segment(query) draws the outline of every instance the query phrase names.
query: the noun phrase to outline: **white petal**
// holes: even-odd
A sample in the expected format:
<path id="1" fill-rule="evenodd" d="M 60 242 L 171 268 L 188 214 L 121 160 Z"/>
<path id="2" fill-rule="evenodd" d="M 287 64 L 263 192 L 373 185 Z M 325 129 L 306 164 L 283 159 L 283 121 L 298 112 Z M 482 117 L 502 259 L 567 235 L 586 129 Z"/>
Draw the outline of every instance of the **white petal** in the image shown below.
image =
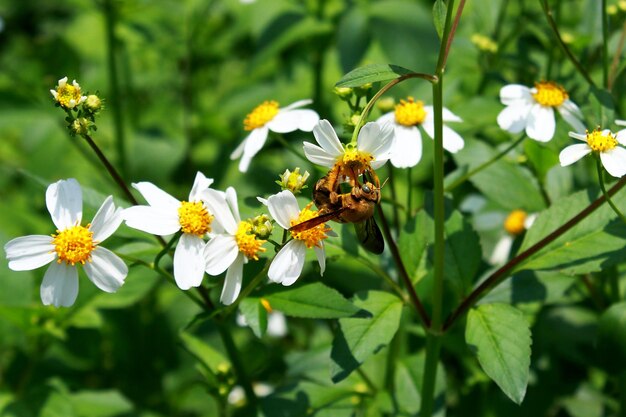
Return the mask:
<path id="1" fill-rule="evenodd" d="M 572 102 L 567 100 L 560 106 L 557 109 L 563 118 L 576 132 L 580 133 L 584 133 L 586 130 L 586 128 L 582 121 L 582 114 L 580 114 L 580 111 L 576 105 Z"/>
<path id="2" fill-rule="evenodd" d="M 110 293 L 116 292 L 119 287 L 123 284 L 128 272 L 128 268 L 122 259 L 108 249 L 98 246 L 91 254 L 92 258 L 91 262 L 87 262 L 83 267 L 89 279 L 101 290 Z"/>
<path id="3" fill-rule="evenodd" d="M 245 138 L 245 139 L 241 141 L 241 142 L 231 154 L 229 159 L 234 160 L 239 158 L 242 156 L 246 141 L 248 137 Z"/>
<path id="4" fill-rule="evenodd" d="M 61 263 L 53 262 L 48 268 L 44 276 L 40 289 L 40 293 L 41 299 L 44 305 L 49 305 L 69 307 L 75 302 L 78 291 L 78 275 L 76 266 L 69 266 L 63 262 Z"/>
<path id="5" fill-rule="evenodd" d="M 382 124 L 375 122 L 369 122 L 363 127 L 359 133 L 357 141 L 357 149 L 368 152 L 374 156 L 374 161 L 385 161 L 389 159 L 392 146 L 393 146 L 394 124 Z"/>
<path id="6" fill-rule="evenodd" d="M 464 141 L 462 137 L 456 132 L 450 128 L 444 125 L 443 128 L 443 145 L 444 149 L 452 153 L 456 153 L 464 147 Z"/>
<path id="7" fill-rule="evenodd" d="M 233 235 L 236 233 L 238 227 L 238 223 L 234 217 L 231 209 L 226 200 L 226 194 L 217 190 L 209 189 L 204 192 L 203 197 L 204 200 L 210 213 L 215 216 L 215 221 L 217 221 L 228 234 Z"/>
<path id="8" fill-rule="evenodd" d="M 524 130 L 526 126 L 528 116 L 531 106 L 524 104 L 519 105 L 511 105 L 503 109 L 497 116 L 497 122 L 500 128 L 511 133 L 518 133 Z"/>
<path id="9" fill-rule="evenodd" d="M 328 120 L 322 119 L 318 123 L 313 130 L 314 137 L 323 150 L 331 157 L 335 159 L 344 154 L 344 149 L 334 129 Z"/>
<path id="10" fill-rule="evenodd" d="M 290 104 L 291 105 L 286 106 L 281 109 L 282 111 L 286 111 L 306 106 L 313 103 L 313 99 L 303 99 Z"/>
<path id="11" fill-rule="evenodd" d="M 93 240 L 97 242 L 102 242 L 113 234 L 117 229 L 123 220 L 122 214 L 123 210 L 122 208 L 116 208 L 111 195 L 104 202 L 94 217 L 89 230 L 94 233 Z"/>
<path id="12" fill-rule="evenodd" d="M 197 172 L 192 189 L 190 192 L 188 201 L 193 202 L 201 200 L 201 193 L 210 187 L 214 181 L 212 178 L 207 178 L 202 172 Z"/>
<path id="13" fill-rule="evenodd" d="M 577 144 L 571 145 L 565 148 L 560 152 L 559 157 L 560 163 L 562 167 L 568 166 L 574 163 L 583 157 L 591 152 L 591 148 L 586 144 Z"/>
<path id="14" fill-rule="evenodd" d="M 569 133 L 568 131 L 568 136 L 573 138 L 584 142 L 587 143 L 587 138 L 586 134 L 582 134 L 570 131 Z"/>
<path id="15" fill-rule="evenodd" d="M 448 109 L 444 107 L 442 110 L 442 120 L 445 122 L 462 122 L 462 119 Z"/>
<path id="16" fill-rule="evenodd" d="M 626 120 L 615 120 L 615 124 L 621 126 L 626 126 Z"/>
<path id="17" fill-rule="evenodd" d="M 137 183 L 133 183 L 132 186 L 139 191 L 150 206 L 166 209 L 167 208 L 178 210 L 180 205 L 180 201 L 173 197 L 150 182 L 141 182 Z"/>
<path id="18" fill-rule="evenodd" d="M 301 110 L 280 111 L 271 121 L 266 124 L 269 130 L 279 133 L 285 133 L 292 132 L 296 130 L 311 132 L 319 120 L 319 116 L 315 111 L 306 109 Z"/>
<path id="19" fill-rule="evenodd" d="M 405 168 L 414 166 L 420 161 L 422 154 L 422 143 L 421 134 L 416 126 L 408 127 L 396 125 L 394 130 L 395 134 L 391 155 L 391 163 L 398 168 Z"/>
<path id="20" fill-rule="evenodd" d="M 240 292 L 242 284 L 243 271 L 244 257 L 241 253 L 227 270 L 223 289 L 219 300 L 225 305 L 230 305 L 236 300 Z"/>
<path id="21" fill-rule="evenodd" d="M 205 269 L 205 262 L 203 252 L 205 244 L 203 240 L 195 235 L 183 234 L 180 238 L 174 253 L 173 266 L 175 280 L 179 288 L 186 290 L 192 287 L 197 287 L 201 284 Z"/>
<path id="22" fill-rule="evenodd" d="M 385 114 L 380 117 L 376 120 L 376 122 L 382 125 L 389 123 L 393 125 L 398 125 L 396 122 L 395 116 L 395 112 L 392 111 Z"/>
<path id="23" fill-rule="evenodd" d="M 227 203 L 230 208 L 236 222 L 239 223 L 241 219 L 238 207 L 237 197 L 236 190 L 232 187 L 227 187 L 225 194 Z"/>
<path id="24" fill-rule="evenodd" d="M 267 334 L 274 337 L 284 337 L 287 333 L 287 327 L 286 318 L 284 314 L 278 311 L 274 311 L 268 315 L 267 330 Z"/>
<path id="25" fill-rule="evenodd" d="M 620 178 L 626 174 L 626 149 L 621 147 L 617 147 L 607 152 L 600 152 L 600 158 L 602 163 L 607 172 L 614 177 Z"/>
<path id="26" fill-rule="evenodd" d="M 531 103 L 532 97 L 529 88 L 525 86 L 517 84 L 510 84 L 512 85 L 507 85 L 501 88 L 500 93 L 500 99 L 503 104 L 509 105 L 521 102 Z"/>
<path id="27" fill-rule="evenodd" d="M 206 245 L 204 248 L 203 255 L 206 262 L 205 267 L 206 272 L 210 275 L 219 275 L 232 265 L 239 253 L 239 250 L 235 238 L 229 235 L 216 235 Z"/>
<path id="28" fill-rule="evenodd" d="M 326 167 L 333 167 L 337 160 L 339 156 L 332 155 L 325 151 L 325 150 L 318 146 L 308 142 L 303 142 L 303 148 L 306 158 L 312 163 Z"/>
<path id="29" fill-rule="evenodd" d="M 500 239 L 496 244 L 493 250 L 493 252 L 490 258 L 490 264 L 497 265 L 504 264 L 508 259 L 513 242 L 513 238 L 507 234 Z"/>
<path id="30" fill-rule="evenodd" d="M 15 271 L 20 271 L 36 269 L 51 262 L 57 257 L 52 242 L 53 238 L 51 236 L 39 235 L 31 235 L 17 238 L 10 241 L 4 246 L 9 268 Z"/>
<path id="31" fill-rule="evenodd" d="M 242 157 L 239 164 L 239 168 L 240 172 L 246 172 L 252 159 L 262 148 L 266 142 L 269 131 L 267 126 L 263 126 L 253 130 L 247 138 L 246 138 Z"/>
<path id="32" fill-rule="evenodd" d="M 622 145 L 626 145 L 626 129 L 625 129 L 618 131 L 616 134 L 616 140 Z"/>
<path id="33" fill-rule="evenodd" d="M 46 193 L 46 205 L 54 223 L 58 230 L 62 231 L 70 227 L 80 224 L 82 217 L 82 191 L 77 181 L 73 179 L 61 180 L 48 186 Z"/>
<path id="34" fill-rule="evenodd" d="M 121 215 L 125 221 L 127 226 L 152 234 L 163 236 L 175 233 L 181 228 L 177 211 L 148 206 L 134 206 L 124 210 Z"/>
<path id="35" fill-rule="evenodd" d="M 322 240 L 320 243 L 321 246 L 319 247 L 316 246 L 313 248 L 319 264 L 320 268 L 320 276 L 322 276 L 325 271 L 326 263 L 325 251 L 324 247 L 324 243 Z"/>
<path id="36" fill-rule="evenodd" d="M 306 246 L 302 241 L 296 240 L 291 240 L 278 252 L 272 262 L 268 271 L 268 276 L 271 281 L 287 286 L 291 285 L 297 280 L 301 273 L 304 265 L 306 254 Z"/>
<path id="37" fill-rule="evenodd" d="M 284 190 L 268 198 L 268 209 L 273 219 L 284 229 L 289 229 L 291 226 L 291 220 L 295 219 L 299 216 L 300 210 L 296 199 L 292 192 L 288 190 Z"/>
<path id="38" fill-rule="evenodd" d="M 554 112 L 552 108 L 543 106 L 537 104 L 532 106 L 527 120 L 526 133 L 529 138 L 542 142 L 547 142 L 553 138 L 555 130 L 555 123 Z"/>

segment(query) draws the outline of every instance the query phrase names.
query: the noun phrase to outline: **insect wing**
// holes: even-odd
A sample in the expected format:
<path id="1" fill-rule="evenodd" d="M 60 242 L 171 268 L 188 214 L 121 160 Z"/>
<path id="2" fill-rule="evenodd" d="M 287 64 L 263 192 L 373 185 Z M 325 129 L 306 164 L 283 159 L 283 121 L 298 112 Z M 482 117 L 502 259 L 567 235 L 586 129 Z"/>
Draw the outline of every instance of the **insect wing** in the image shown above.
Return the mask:
<path id="1" fill-rule="evenodd" d="M 354 223 L 356 233 L 359 240 L 365 249 L 375 254 L 381 254 L 384 249 L 384 242 L 382 234 L 373 217 L 371 217 L 366 220 L 358 223 Z"/>
<path id="2" fill-rule="evenodd" d="M 298 233 L 312 228 L 316 226 L 331 220 L 339 216 L 345 209 L 343 207 L 335 211 L 323 214 L 300 223 L 293 226 L 288 230 Z"/>

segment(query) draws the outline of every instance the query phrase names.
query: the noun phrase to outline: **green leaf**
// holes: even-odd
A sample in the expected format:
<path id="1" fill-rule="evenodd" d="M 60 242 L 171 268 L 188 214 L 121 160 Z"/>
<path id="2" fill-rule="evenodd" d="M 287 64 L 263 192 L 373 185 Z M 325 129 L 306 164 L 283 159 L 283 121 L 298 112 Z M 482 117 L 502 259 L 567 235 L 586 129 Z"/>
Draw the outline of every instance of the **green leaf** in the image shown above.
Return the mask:
<path id="1" fill-rule="evenodd" d="M 609 126 L 615 120 L 615 105 L 612 94 L 606 90 L 597 88 L 592 86 L 590 89 L 590 94 L 588 95 L 591 106 L 593 110 L 584 114 L 590 114 L 595 116 L 591 121 L 590 127 L 601 126 Z"/>
<path id="2" fill-rule="evenodd" d="M 77 415 L 83 417 L 112 417 L 123 413 L 127 413 L 133 411 L 133 406 L 131 402 L 116 390 L 96 391 L 84 390 L 71 395 L 70 401 L 76 411 Z"/>
<path id="3" fill-rule="evenodd" d="M 615 214 L 608 205 L 604 204 L 590 215 L 531 257 L 529 261 L 521 265 L 517 270 L 528 269 L 555 269 L 567 274 L 581 274 L 599 271 L 617 263 L 622 259 L 623 248 L 626 237 L 626 225 L 617 219 Z M 596 191 L 590 189 L 582 191 L 561 199 L 539 215 L 526 235 L 519 252 L 527 249 L 555 230 L 591 203 L 598 195 Z M 612 197 L 617 207 L 623 207 L 626 203 L 626 193 L 622 192 Z"/>
<path id="4" fill-rule="evenodd" d="M 425 364 L 425 355 L 422 351 L 422 353 L 404 358 L 396 363 L 394 378 L 395 396 L 399 409 L 409 415 L 417 415 L 421 407 L 421 396 L 424 366 Z M 437 374 L 435 384 L 435 403 L 434 416 L 445 416 L 445 392 L 446 394 L 445 371 L 440 362 L 437 367 Z"/>
<path id="5" fill-rule="evenodd" d="M 292 287 L 271 291 L 263 296 L 270 304 L 272 308 L 281 311 L 288 316 L 296 317 L 326 319 L 346 317 L 352 316 L 359 311 L 359 308 L 346 299 L 337 291 L 320 283 L 313 283 L 296 287 Z"/>
<path id="6" fill-rule="evenodd" d="M 436 0 L 433 6 L 433 19 L 436 30 L 438 35 L 440 39 L 443 37 L 443 33 L 445 24 L 447 8 L 443 0 Z"/>
<path id="7" fill-rule="evenodd" d="M 335 337 L 331 354 L 332 363 L 331 368 L 332 380 L 336 383 L 344 379 L 370 356 L 388 344 L 398 329 L 402 311 L 402 301 L 395 296 L 386 292 L 374 291 L 358 292 L 354 298 L 354 305 L 361 308 L 372 315 L 365 317 L 344 318 L 339 320 L 340 330 Z"/>
<path id="8" fill-rule="evenodd" d="M 209 378 L 220 373 L 224 373 L 228 371 L 231 366 L 228 360 L 219 352 L 201 340 L 186 332 L 181 332 L 180 335 L 181 340 L 184 346 L 188 351 L 190 353 L 201 362 L 205 369 L 211 373 L 210 375 L 204 374 Z"/>
<path id="9" fill-rule="evenodd" d="M 565 293 L 576 283 L 577 278 L 552 271 L 523 271 L 516 274 L 503 282 L 489 292 L 484 298 L 479 301 L 480 304 L 498 303 L 522 304 L 526 303 L 539 302 L 543 304 L 551 304 L 561 302 L 565 299 Z"/>
<path id="10" fill-rule="evenodd" d="M 519 165 L 502 158 L 471 177 L 470 181 L 489 198 L 507 210 L 523 209 L 528 212 L 536 212 L 543 209 L 545 205 L 537 182 L 528 170 Z M 465 143 L 465 147 L 453 156 L 458 165 L 468 165 L 470 170 L 492 158 L 496 155 L 496 151 L 483 142 L 468 139 Z"/>
<path id="11" fill-rule="evenodd" d="M 255 335 L 260 338 L 264 335 L 267 329 L 267 312 L 261 303 L 260 298 L 252 297 L 247 297 L 239 305 L 239 310 L 245 319 L 247 324 L 252 330 Z"/>
<path id="12" fill-rule="evenodd" d="M 356 69 L 343 76 L 335 85 L 337 87 L 358 87 L 368 83 L 383 81 L 389 81 L 400 77 L 404 75 L 413 73 L 413 71 L 407 69 L 396 65 L 388 64 L 374 64 L 361 67 Z"/>
<path id="13" fill-rule="evenodd" d="M 482 368 L 489 377 L 494 380 L 506 395 L 517 404 L 521 403 L 525 395 L 528 382 L 531 350 L 531 336 L 529 326 L 521 311 L 509 305 L 503 304 L 484 304 L 470 310 L 468 315 L 465 335 L 466 341 L 470 348 L 477 357 Z"/>
<path id="14" fill-rule="evenodd" d="M 598 357 L 608 372 L 615 374 L 623 372 L 626 368 L 626 302 L 621 302 L 613 305 L 603 313 L 598 322 L 598 332 L 597 347 Z"/>

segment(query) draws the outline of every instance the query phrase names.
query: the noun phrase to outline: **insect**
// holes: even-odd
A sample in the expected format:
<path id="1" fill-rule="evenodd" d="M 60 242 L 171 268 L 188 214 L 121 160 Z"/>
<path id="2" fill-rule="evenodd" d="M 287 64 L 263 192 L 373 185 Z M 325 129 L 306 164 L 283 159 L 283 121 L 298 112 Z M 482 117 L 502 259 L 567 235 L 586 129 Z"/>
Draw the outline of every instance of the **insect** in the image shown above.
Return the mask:
<path id="1" fill-rule="evenodd" d="M 353 223 L 359 240 L 367 250 L 380 255 L 384 249 L 384 243 L 382 234 L 373 217 L 376 205 L 380 202 L 381 197 L 380 190 L 380 182 L 375 172 L 370 170 L 363 174 L 364 184 L 360 183 L 358 177 L 353 171 L 349 172 L 347 184 L 351 187 L 349 191 L 342 192 L 342 165 L 336 164 L 329 172 L 316 183 L 313 192 L 313 199 L 319 210 L 318 216 L 291 227 L 290 231 L 300 232 L 331 220 L 343 223 Z"/>

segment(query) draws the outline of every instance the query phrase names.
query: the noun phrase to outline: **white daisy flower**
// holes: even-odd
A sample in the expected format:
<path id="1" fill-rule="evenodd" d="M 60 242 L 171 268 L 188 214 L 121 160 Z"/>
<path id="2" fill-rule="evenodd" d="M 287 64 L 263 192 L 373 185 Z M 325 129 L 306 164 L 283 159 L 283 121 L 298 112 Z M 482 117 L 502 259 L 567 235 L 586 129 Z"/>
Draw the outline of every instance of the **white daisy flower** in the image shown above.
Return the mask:
<path id="1" fill-rule="evenodd" d="M 569 132 L 570 137 L 583 141 L 584 143 L 571 145 L 562 150 L 559 156 L 561 166 L 569 166 L 591 152 L 599 153 L 600 159 L 604 167 L 609 174 L 615 177 L 623 177 L 626 173 L 626 149 L 617 145 L 626 145 L 626 129 L 618 131 L 615 135 L 609 129 L 601 130 L 599 128 L 585 134 L 580 134 L 573 132 Z"/>
<path id="2" fill-rule="evenodd" d="M 257 107 L 250 113 L 246 117 L 244 121 L 244 129 L 251 132 L 232 153 L 229 157 L 233 160 L 241 157 L 239 168 L 240 172 L 246 172 L 253 157 L 259 152 L 266 142 L 268 134 L 270 130 L 277 133 L 286 133 L 300 130 L 310 132 L 319 120 L 319 116 L 315 111 L 308 109 L 298 109 L 313 102 L 308 99 L 295 102 L 281 109 L 276 101 L 266 101 Z"/>
<path id="3" fill-rule="evenodd" d="M 429 137 L 434 138 L 434 119 L 432 106 L 424 106 L 422 101 L 415 101 L 411 96 L 406 100 L 402 100 L 395 106 L 395 110 L 380 117 L 377 122 L 382 124 L 389 123 L 393 126 L 394 130 L 390 161 L 396 168 L 406 168 L 415 166 L 420 161 L 422 154 L 422 147 L 421 134 L 419 129 L 420 125 Z M 464 141 L 458 133 L 444 125 L 443 130 L 443 148 L 450 152 L 455 153 L 464 148 Z M 460 118 L 444 107 L 442 113 L 444 122 L 462 122 Z"/>
<path id="4" fill-rule="evenodd" d="M 205 264 L 203 253 L 205 243 L 203 239 L 211 230 L 211 225 L 213 217 L 208 211 L 203 195 L 203 191 L 207 190 L 214 181 L 198 172 L 195 179 L 188 201 L 180 201 L 170 195 L 149 182 L 134 183 L 133 187 L 138 190 L 149 204 L 130 207 L 123 212 L 123 216 L 128 226 L 154 235 L 163 236 L 174 234 L 179 230 L 183 232 L 176 247 L 173 262 L 174 277 L 178 287 L 184 290 L 200 285 L 204 274 Z"/>
<path id="5" fill-rule="evenodd" d="M 531 88 L 522 85 L 514 84 L 504 86 L 500 91 L 500 100 L 506 107 L 498 114 L 497 121 L 500 128 L 512 133 L 518 133 L 524 131 L 529 138 L 542 142 L 547 142 L 553 138 L 555 130 L 554 108 L 558 111 L 568 124 L 577 132 L 584 132 L 583 116 L 578 106 L 569 99 L 569 95 L 563 87 L 553 82 L 542 82 L 535 83 L 535 87 Z"/>
<path id="6" fill-rule="evenodd" d="M 50 91 L 54 98 L 62 107 L 71 109 L 84 102 L 88 97 L 81 95 L 81 89 L 79 84 L 74 79 L 71 85 L 67 84 L 68 78 L 67 76 L 58 81 L 58 84 L 55 89 Z"/>
<path id="7" fill-rule="evenodd" d="M 205 269 L 208 274 L 215 276 L 227 271 L 220 299 L 222 303 L 228 305 L 233 303 L 237 298 L 241 289 L 243 274 L 243 266 L 249 259 L 258 260 L 258 254 L 267 250 L 261 247 L 266 241 L 257 238 L 253 231 L 254 225 L 249 221 L 241 221 L 237 204 L 237 197 L 235 189 L 230 186 L 225 193 L 210 189 L 205 191 L 205 197 L 210 210 L 214 213 L 216 222 L 222 226 L 224 233 L 213 235 L 211 240 L 207 243 L 204 249 Z"/>
<path id="8" fill-rule="evenodd" d="M 4 247 L 9 264 L 9 268 L 15 271 L 32 270 L 51 263 L 44 276 L 40 289 L 40 295 L 44 305 L 71 306 L 75 302 L 78 291 L 78 277 L 77 264 L 81 265 L 90 280 L 101 290 L 111 293 L 116 291 L 123 283 L 129 269 L 119 257 L 99 244 L 113 234 L 122 222 L 121 208 L 116 208 L 111 195 L 106 199 L 94 217 L 93 222 L 82 227 L 82 191 L 76 179 L 60 180 L 48 186 L 46 193 L 46 205 L 58 232 L 52 236 L 38 235 L 24 236 L 9 241 Z"/>
<path id="9" fill-rule="evenodd" d="M 509 213 L 504 222 L 503 227 L 506 233 L 496 244 L 490 258 L 490 263 L 494 265 L 504 264 L 508 260 L 515 237 L 520 235 L 531 227 L 537 216 L 537 214 L 529 214 L 523 210 L 518 209 Z"/>
<path id="10" fill-rule="evenodd" d="M 337 134 L 328 120 L 320 120 L 313 130 L 314 137 L 320 146 L 304 141 L 304 152 L 308 160 L 315 164 L 330 168 L 339 163 L 352 170 L 357 176 L 367 169 L 377 169 L 384 165 L 389 158 L 393 140 L 393 128 L 388 124 L 382 125 L 374 122 L 370 122 L 364 125 L 359 132 L 356 145 L 349 144 L 344 147 L 338 138 Z"/>
<path id="11" fill-rule="evenodd" d="M 321 224 L 300 232 L 291 231 L 291 238 L 275 256 L 268 271 L 268 276 L 271 281 L 287 286 L 291 285 L 297 280 L 301 273 L 304 265 L 307 249 L 313 248 L 323 276 L 325 268 L 325 253 L 323 240 L 328 237 L 327 233 L 331 231 L 327 224 Z M 285 190 L 277 194 L 270 196 L 267 200 L 267 204 L 270 214 L 279 225 L 286 230 L 295 225 L 317 216 L 317 211 L 310 210 L 312 202 L 300 211 L 296 198 L 290 190 Z"/>

